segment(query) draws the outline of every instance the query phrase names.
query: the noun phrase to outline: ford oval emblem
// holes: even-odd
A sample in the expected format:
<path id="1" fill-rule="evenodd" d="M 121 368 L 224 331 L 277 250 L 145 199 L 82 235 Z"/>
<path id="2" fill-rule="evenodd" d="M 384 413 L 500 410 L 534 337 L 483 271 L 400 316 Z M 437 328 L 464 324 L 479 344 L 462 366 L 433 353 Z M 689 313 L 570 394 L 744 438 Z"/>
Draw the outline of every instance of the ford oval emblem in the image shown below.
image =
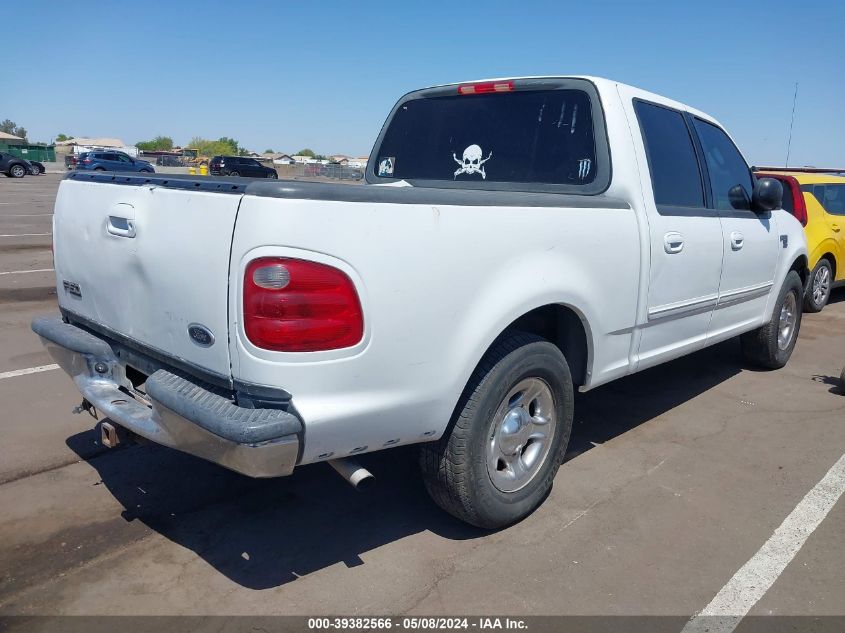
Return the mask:
<path id="1" fill-rule="evenodd" d="M 193 342 L 202 347 L 209 347 L 213 345 L 215 341 L 215 338 L 212 332 L 206 327 L 197 323 L 193 323 L 188 326 L 188 334 Z"/>

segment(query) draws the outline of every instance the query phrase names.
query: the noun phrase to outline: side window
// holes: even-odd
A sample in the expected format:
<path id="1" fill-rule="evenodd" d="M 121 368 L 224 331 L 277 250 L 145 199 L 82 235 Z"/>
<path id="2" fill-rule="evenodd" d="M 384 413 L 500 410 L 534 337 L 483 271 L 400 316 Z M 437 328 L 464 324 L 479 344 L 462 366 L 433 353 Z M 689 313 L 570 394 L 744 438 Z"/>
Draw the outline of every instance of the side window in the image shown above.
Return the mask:
<path id="1" fill-rule="evenodd" d="M 695 117 L 695 126 L 701 142 L 708 170 L 715 208 L 720 210 L 749 209 L 753 190 L 753 182 L 750 170 L 739 151 L 724 131 L 718 127 Z"/>
<path id="2" fill-rule="evenodd" d="M 644 139 L 656 205 L 661 206 L 704 207 L 704 198 L 701 175 L 692 139 L 682 113 L 668 108 L 637 100 L 635 108 Z"/>
<path id="3" fill-rule="evenodd" d="M 829 184 L 824 187 L 824 196 L 823 205 L 825 209 L 829 214 L 840 215 L 845 215 L 845 184 Z"/>

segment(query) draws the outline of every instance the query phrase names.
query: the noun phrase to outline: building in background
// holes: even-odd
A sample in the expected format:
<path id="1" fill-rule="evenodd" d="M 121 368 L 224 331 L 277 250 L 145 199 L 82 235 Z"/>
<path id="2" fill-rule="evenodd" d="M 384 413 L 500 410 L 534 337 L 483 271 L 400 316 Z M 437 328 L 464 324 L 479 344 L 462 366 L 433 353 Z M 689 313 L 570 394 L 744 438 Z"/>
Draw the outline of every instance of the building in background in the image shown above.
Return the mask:
<path id="1" fill-rule="evenodd" d="M 89 151 L 108 149 L 113 149 L 121 151 L 136 158 L 139 154 L 139 150 L 134 146 L 126 145 L 120 138 L 100 137 L 75 137 L 64 141 L 56 142 L 56 147 L 59 148 L 60 153 L 72 154 L 77 154 Z"/>

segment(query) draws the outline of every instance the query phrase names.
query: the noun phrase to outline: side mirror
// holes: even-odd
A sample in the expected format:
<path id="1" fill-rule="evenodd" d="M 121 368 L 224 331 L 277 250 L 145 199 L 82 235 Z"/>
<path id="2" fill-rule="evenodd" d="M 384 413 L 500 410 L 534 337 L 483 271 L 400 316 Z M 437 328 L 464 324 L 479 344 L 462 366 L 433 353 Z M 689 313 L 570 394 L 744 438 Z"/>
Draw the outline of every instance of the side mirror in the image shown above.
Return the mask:
<path id="1" fill-rule="evenodd" d="M 752 201 L 754 210 L 762 212 L 770 211 L 782 207 L 783 189 L 782 183 L 779 180 L 772 178 L 765 177 L 757 179 L 754 188 Z"/>

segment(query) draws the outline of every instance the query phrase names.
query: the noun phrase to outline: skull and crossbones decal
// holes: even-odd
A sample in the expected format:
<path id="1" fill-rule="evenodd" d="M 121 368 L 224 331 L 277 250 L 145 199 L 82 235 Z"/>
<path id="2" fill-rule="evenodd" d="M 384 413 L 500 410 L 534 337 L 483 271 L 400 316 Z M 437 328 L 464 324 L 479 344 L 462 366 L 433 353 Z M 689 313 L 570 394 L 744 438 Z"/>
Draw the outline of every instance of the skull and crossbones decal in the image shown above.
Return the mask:
<path id="1" fill-rule="evenodd" d="M 486 179 L 486 174 L 483 166 L 492 156 L 492 150 L 486 159 L 482 159 L 483 153 L 479 145 L 474 144 L 467 147 L 463 152 L 462 159 L 458 159 L 455 153 L 453 153 L 453 158 L 460 167 L 454 173 L 454 178 L 462 174 L 466 174 L 471 175 L 476 173 L 480 173 L 483 179 Z"/>

